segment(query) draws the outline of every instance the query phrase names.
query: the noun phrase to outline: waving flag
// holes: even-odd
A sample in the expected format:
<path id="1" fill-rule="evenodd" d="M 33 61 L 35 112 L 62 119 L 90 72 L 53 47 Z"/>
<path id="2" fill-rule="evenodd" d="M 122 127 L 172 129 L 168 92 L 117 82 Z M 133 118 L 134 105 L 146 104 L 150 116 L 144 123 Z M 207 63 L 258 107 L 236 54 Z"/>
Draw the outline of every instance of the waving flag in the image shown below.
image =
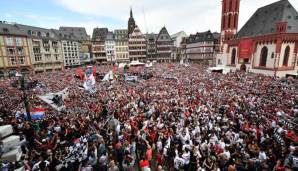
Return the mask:
<path id="1" fill-rule="evenodd" d="M 34 109 L 30 109 L 31 119 L 34 120 L 40 120 L 44 118 L 45 113 L 45 109 L 43 108 L 32 108 Z M 27 117 L 26 111 L 25 113 L 25 117 Z"/>
<path id="2" fill-rule="evenodd" d="M 83 70 L 81 68 L 77 68 L 76 70 L 76 74 L 79 78 L 80 76 L 81 81 L 82 80 L 84 79 Z"/>

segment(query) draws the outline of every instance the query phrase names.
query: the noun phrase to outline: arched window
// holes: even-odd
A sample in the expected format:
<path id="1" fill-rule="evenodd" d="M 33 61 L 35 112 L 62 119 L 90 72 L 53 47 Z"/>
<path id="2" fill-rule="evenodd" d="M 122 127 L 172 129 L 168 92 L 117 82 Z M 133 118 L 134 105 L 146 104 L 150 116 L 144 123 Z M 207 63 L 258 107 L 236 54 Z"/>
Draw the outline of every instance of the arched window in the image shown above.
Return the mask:
<path id="1" fill-rule="evenodd" d="M 233 66 L 236 62 L 236 50 L 237 49 L 233 48 L 231 56 L 231 63 Z"/>
<path id="2" fill-rule="evenodd" d="M 289 57 L 290 53 L 290 48 L 288 45 L 285 50 L 283 62 L 283 66 L 288 66 Z"/>
<path id="3" fill-rule="evenodd" d="M 226 16 L 223 16 L 222 23 L 222 29 L 225 29 L 225 25 L 226 19 L 225 21 Z"/>
<path id="4" fill-rule="evenodd" d="M 228 28 L 231 28 L 231 14 L 229 14 L 228 17 Z"/>
<path id="5" fill-rule="evenodd" d="M 235 14 L 234 18 L 234 22 L 233 25 L 234 23 L 234 28 L 238 27 L 237 26 L 238 15 L 236 14 Z"/>
<path id="6" fill-rule="evenodd" d="M 232 0 L 230 0 L 229 7 L 229 12 L 232 12 Z"/>
<path id="7" fill-rule="evenodd" d="M 260 60 L 260 66 L 265 67 L 266 67 L 268 52 L 268 48 L 265 46 L 264 46 L 261 51 Z"/>

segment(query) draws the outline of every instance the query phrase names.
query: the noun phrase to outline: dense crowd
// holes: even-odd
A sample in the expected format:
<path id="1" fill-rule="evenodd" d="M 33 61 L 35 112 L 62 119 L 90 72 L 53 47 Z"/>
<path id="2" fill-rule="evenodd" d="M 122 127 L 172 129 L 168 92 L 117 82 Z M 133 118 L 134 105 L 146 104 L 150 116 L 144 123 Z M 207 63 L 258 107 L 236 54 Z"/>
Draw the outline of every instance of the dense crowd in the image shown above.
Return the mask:
<path id="1" fill-rule="evenodd" d="M 71 69 L 27 76 L 28 81 L 39 81 L 42 85 L 27 91 L 31 107 L 41 107 L 46 108 L 45 119 L 30 122 L 25 121 L 24 106 L 22 101 L 23 93 L 10 85 L 18 78 L 6 78 L 0 80 L 0 89 L 4 90 L 0 93 L 1 125 L 12 124 L 15 130 L 15 134 L 20 135 L 27 143 L 22 145 L 23 154 L 22 162 L 27 170 L 50 170 L 89 171 L 93 170 L 108 171 L 156 170 L 161 171 L 171 170 L 200 171 L 260 171 L 271 170 L 275 171 L 298 170 L 298 140 L 295 119 L 298 115 L 298 81 L 290 79 L 283 79 L 249 73 L 243 73 L 237 72 L 224 75 L 216 73 L 208 73 L 205 68 L 199 65 L 193 65 L 186 67 L 176 65 L 170 68 L 165 64 L 157 64 L 148 71 L 154 76 L 152 78 L 132 83 L 119 78 L 113 81 L 103 82 L 97 78 L 96 87 L 97 91 L 93 95 L 78 87 L 84 83 L 74 76 L 75 71 Z M 60 91 L 68 87 L 68 97 L 64 99 L 65 111 L 59 112 L 42 101 L 36 96 Z M 99 72 L 104 73 L 108 71 L 108 67 L 99 67 Z"/>

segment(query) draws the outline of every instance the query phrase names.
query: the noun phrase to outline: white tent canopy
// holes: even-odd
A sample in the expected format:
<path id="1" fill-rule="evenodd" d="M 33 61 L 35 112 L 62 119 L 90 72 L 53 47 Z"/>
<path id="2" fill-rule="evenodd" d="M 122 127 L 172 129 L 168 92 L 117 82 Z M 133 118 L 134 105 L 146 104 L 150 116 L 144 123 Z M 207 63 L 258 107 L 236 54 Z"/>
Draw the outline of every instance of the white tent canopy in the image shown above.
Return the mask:
<path id="1" fill-rule="evenodd" d="M 138 61 L 133 61 L 128 65 L 131 66 L 144 66 L 145 64 L 146 63 L 142 63 Z"/>

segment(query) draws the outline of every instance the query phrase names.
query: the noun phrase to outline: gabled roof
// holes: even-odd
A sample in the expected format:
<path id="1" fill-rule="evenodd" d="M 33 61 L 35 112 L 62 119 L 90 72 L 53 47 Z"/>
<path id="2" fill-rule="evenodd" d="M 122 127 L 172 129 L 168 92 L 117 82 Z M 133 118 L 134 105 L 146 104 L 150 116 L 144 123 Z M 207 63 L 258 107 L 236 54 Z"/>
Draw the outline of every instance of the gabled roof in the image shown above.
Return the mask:
<path id="1" fill-rule="evenodd" d="M 209 30 L 205 32 L 199 32 L 193 35 L 191 34 L 186 41 L 188 42 L 186 43 L 194 43 L 208 41 L 214 41 L 214 37 L 210 30 Z"/>
<path id="2" fill-rule="evenodd" d="M 13 35 L 20 35 L 25 36 L 27 35 L 20 31 L 20 30 L 17 26 L 16 28 L 16 24 L 10 24 L 2 22 L 0 22 L 0 34 Z"/>
<path id="3" fill-rule="evenodd" d="M 86 30 L 84 27 L 62 27 L 64 26 L 60 27 L 59 28 L 60 31 L 64 31 L 68 33 L 69 34 L 73 35 L 79 39 L 79 41 L 87 40 L 91 39 L 90 38 L 89 34 L 88 36 Z"/>
<path id="4" fill-rule="evenodd" d="M 107 35 L 109 31 L 108 32 L 108 28 L 94 28 L 92 38 L 93 41 L 103 41 L 105 40 Z"/>
<path id="5" fill-rule="evenodd" d="M 236 37 L 239 38 L 248 37 L 252 37 L 262 35 L 264 35 L 277 32 L 276 31 L 276 29 L 277 23 L 282 22 L 287 22 L 287 27 L 285 32 L 288 33 L 298 33 L 298 14 L 296 10 L 290 3 L 288 0 L 281 0 L 276 2 L 260 8 L 257 10 L 247 22 L 237 34 Z"/>
<path id="6" fill-rule="evenodd" d="M 167 30 L 164 26 L 160 31 L 156 39 L 158 41 L 172 41 L 172 39 Z"/>

